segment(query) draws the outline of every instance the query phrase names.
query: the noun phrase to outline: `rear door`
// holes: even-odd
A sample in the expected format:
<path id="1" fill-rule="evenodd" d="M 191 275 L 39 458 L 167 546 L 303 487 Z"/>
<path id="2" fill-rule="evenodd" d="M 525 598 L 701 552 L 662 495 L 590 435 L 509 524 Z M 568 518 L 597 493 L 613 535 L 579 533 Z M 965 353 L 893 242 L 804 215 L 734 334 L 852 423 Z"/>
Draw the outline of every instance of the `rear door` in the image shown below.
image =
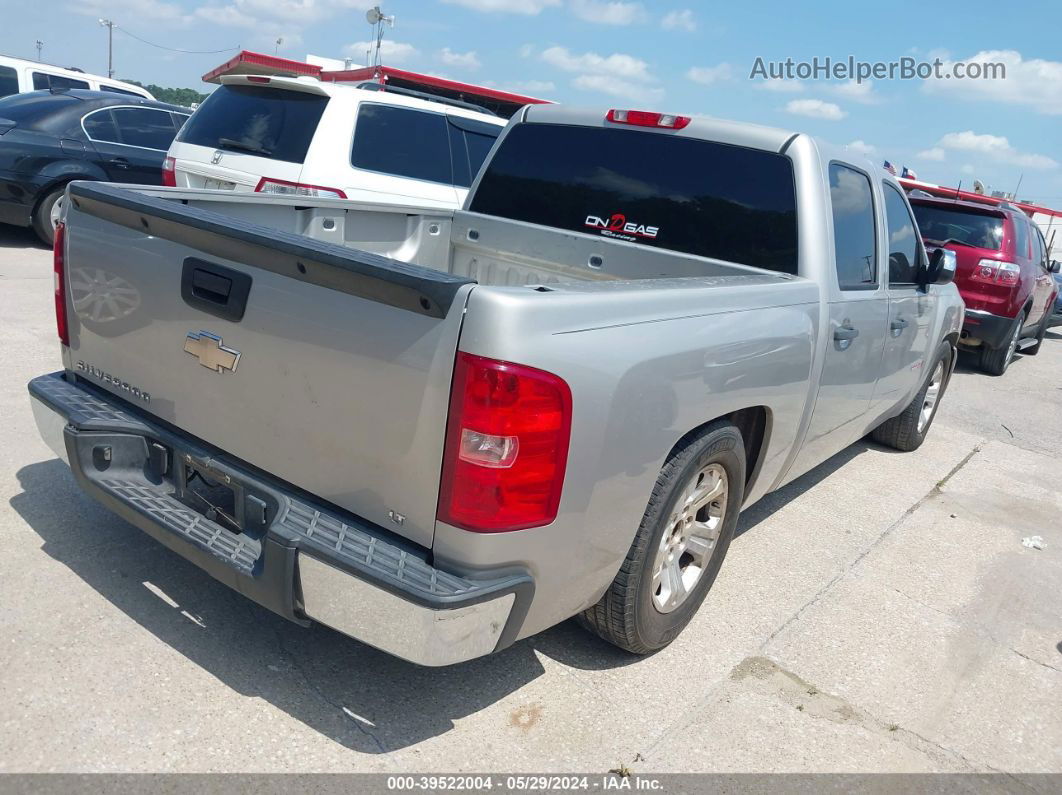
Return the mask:
<path id="1" fill-rule="evenodd" d="M 907 400 L 923 378 L 926 358 L 934 353 L 929 348 L 938 299 L 934 292 L 921 289 L 916 283 L 919 265 L 924 255 L 918 229 L 907 202 L 899 189 L 889 182 L 882 182 L 886 220 L 885 243 L 887 252 L 889 320 L 881 372 L 875 401 L 882 410 Z"/>
<path id="2" fill-rule="evenodd" d="M 82 378 L 195 437 L 331 503 L 428 547 L 432 543 L 451 376 L 464 304 L 472 282 L 361 252 L 288 236 L 281 251 L 276 238 L 239 220 L 104 185 L 76 183 L 67 218 L 67 264 L 71 289 L 70 368 Z M 345 210 L 338 204 L 334 218 L 341 224 Z M 131 390 L 151 395 L 146 402 Z"/>
<path id="3" fill-rule="evenodd" d="M 226 84 L 214 91 L 185 124 L 169 152 L 175 159 L 175 175 L 177 186 L 184 187 L 254 191 L 263 177 L 292 185 L 298 184 L 309 148 L 329 101 L 329 96 L 316 86 L 300 90 L 265 84 Z"/>
<path id="4" fill-rule="evenodd" d="M 826 353 L 816 402 L 804 445 L 791 473 L 801 473 L 847 446 L 863 433 L 881 366 L 884 330 L 888 312 L 888 298 L 881 283 L 878 251 L 880 235 L 876 223 L 876 201 L 870 176 L 864 171 L 849 164 L 833 162 L 828 165 L 834 257 L 833 283 L 829 285 L 829 325 L 825 338 Z"/>
<path id="5" fill-rule="evenodd" d="M 113 181 L 138 184 L 161 185 L 161 169 L 163 158 L 177 132 L 171 112 L 161 109 L 131 106 L 119 106 L 100 109 L 86 115 L 82 121 L 83 127 L 100 159 L 100 164 Z"/>
<path id="6" fill-rule="evenodd" d="M 1055 282 L 1048 268 L 1049 263 L 1046 243 L 1037 225 L 1030 221 L 1033 256 L 1032 268 L 1036 279 L 1033 295 L 1033 304 L 1029 319 L 1029 324 L 1038 329 L 1045 315 L 1049 315 L 1053 308 L 1053 299 L 1055 291 Z"/>

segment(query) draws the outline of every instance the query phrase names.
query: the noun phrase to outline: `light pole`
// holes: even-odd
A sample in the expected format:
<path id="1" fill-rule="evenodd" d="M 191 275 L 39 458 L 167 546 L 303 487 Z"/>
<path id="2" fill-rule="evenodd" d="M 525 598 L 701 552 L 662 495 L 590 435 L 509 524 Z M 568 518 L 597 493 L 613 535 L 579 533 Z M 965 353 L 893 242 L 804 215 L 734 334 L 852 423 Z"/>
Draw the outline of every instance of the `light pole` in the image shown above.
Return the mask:
<path id="1" fill-rule="evenodd" d="M 39 63 L 41 60 L 41 53 L 43 45 L 43 41 L 38 39 L 35 43 L 37 51 L 37 59 Z"/>
<path id="2" fill-rule="evenodd" d="M 115 26 L 114 22 L 108 19 L 100 18 L 98 21 L 101 26 L 108 28 L 108 78 L 112 78 L 114 73 L 113 66 L 113 30 Z"/>

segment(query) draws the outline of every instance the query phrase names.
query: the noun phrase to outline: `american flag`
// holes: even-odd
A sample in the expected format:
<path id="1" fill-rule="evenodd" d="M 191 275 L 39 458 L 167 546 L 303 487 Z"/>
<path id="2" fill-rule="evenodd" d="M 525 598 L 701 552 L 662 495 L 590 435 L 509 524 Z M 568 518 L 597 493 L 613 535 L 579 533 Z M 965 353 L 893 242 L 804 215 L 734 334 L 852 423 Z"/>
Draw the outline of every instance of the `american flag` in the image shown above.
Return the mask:
<path id="1" fill-rule="evenodd" d="M 891 174 L 895 176 L 897 173 L 895 168 L 890 162 L 886 160 L 883 164 L 883 168 Z"/>

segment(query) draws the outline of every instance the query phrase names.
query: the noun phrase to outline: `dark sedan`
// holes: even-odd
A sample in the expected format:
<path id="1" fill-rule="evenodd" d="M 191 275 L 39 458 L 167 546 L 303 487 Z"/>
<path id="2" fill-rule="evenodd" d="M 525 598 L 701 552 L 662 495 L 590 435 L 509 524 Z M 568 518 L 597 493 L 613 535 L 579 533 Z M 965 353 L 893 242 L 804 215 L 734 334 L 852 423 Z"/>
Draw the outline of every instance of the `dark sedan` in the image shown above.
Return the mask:
<path id="1" fill-rule="evenodd" d="M 170 143 L 191 112 L 188 108 L 134 97 L 90 90 L 52 90 L 19 94 L 0 99 L 0 222 L 21 226 L 32 226 L 42 241 L 51 245 L 67 182 L 77 179 L 161 185 L 161 168 Z"/>

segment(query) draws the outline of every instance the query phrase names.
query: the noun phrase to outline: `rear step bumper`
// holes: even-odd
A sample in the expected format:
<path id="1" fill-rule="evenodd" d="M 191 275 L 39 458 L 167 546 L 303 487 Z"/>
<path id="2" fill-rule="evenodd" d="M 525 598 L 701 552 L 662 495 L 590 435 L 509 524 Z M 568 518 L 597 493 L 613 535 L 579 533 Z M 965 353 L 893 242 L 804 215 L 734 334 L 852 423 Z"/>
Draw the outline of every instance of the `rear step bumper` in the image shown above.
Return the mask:
<path id="1" fill-rule="evenodd" d="M 67 463 L 81 488 L 112 511 L 240 593 L 288 619 L 306 625 L 312 619 L 394 655 L 422 665 L 446 665 L 485 655 L 512 644 L 530 603 L 535 585 L 527 572 L 477 573 L 475 580 L 437 569 L 427 561 L 427 553 L 380 528 L 336 509 L 316 503 L 298 491 L 210 449 L 206 444 L 163 426 L 102 391 L 70 375 L 55 373 L 31 380 L 29 388 L 34 416 L 43 440 Z M 216 513 L 210 518 L 189 506 L 188 481 L 195 472 L 232 490 L 232 527 Z"/>

